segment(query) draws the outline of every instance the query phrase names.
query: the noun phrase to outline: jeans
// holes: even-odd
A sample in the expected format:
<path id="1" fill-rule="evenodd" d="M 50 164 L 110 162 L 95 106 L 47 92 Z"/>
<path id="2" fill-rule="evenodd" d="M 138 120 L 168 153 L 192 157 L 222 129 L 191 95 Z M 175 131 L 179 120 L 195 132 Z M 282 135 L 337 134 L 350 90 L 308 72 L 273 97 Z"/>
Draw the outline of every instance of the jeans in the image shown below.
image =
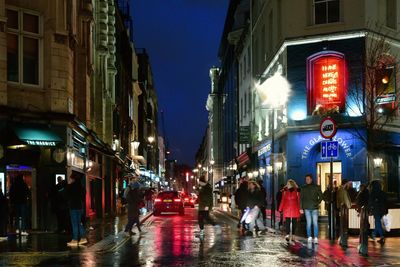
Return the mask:
<path id="1" fill-rule="evenodd" d="M 373 236 L 376 237 L 378 233 L 380 237 L 383 238 L 384 236 L 383 232 L 382 223 L 381 221 L 382 217 L 381 215 L 374 215 L 375 223 L 375 230 L 374 228 Z"/>
<path id="2" fill-rule="evenodd" d="M 311 224 L 313 225 L 313 229 L 314 237 L 318 237 L 318 209 L 310 210 L 307 209 L 303 211 L 305 211 L 306 221 L 306 225 L 307 237 L 311 237 Z"/>
<path id="3" fill-rule="evenodd" d="M 25 204 L 16 204 L 15 207 L 16 216 L 15 219 L 15 225 L 16 229 L 18 229 L 20 228 L 19 223 L 19 219 L 21 216 L 21 231 L 26 231 L 27 215 L 27 205 Z"/>
<path id="4" fill-rule="evenodd" d="M 82 223 L 82 218 L 83 210 L 81 209 L 79 210 L 70 210 L 71 223 L 72 227 L 72 239 L 78 241 L 80 237 L 80 239 L 85 238 L 85 230 Z"/>

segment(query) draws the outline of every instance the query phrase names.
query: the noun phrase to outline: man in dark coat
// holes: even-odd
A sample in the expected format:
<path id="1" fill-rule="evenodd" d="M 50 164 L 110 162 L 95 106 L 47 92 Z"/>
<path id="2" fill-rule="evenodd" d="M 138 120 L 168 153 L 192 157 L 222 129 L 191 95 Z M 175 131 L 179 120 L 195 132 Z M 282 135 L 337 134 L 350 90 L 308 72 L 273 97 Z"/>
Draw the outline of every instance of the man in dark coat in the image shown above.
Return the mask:
<path id="1" fill-rule="evenodd" d="M 267 194 L 265 189 L 263 185 L 263 181 L 262 180 L 258 180 L 258 183 L 260 187 L 260 191 L 262 196 L 263 202 L 263 203 L 260 207 L 260 211 L 262 215 L 263 221 L 264 226 L 266 226 L 266 200 Z"/>
<path id="2" fill-rule="evenodd" d="M 23 175 L 20 174 L 15 177 L 13 182 L 10 188 L 9 195 L 10 193 L 10 201 L 14 208 L 16 217 L 15 220 L 15 227 L 18 234 L 21 229 L 21 235 L 28 235 L 27 230 L 26 232 L 27 227 L 27 223 L 28 217 L 27 219 L 28 207 L 28 200 L 30 195 L 30 191 L 27 185 L 24 180 Z M 19 218 L 21 218 L 21 225 L 19 225 Z"/>
<path id="3" fill-rule="evenodd" d="M 374 217 L 375 221 L 375 228 L 373 234 L 373 238 L 374 240 L 376 236 L 378 233 L 381 238 L 378 242 L 382 244 L 385 242 L 383 230 L 381 220 L 383 216 L 383 215 L 388 214 L 387 202 L 387 198 L 386 194 L 381 188 L 381 184 L 379 180 L 375 180 L 371 182 L 371 189 L 369 197 L 369 208 L 371 213 Z"/>
<path id="4" fill-rule="evenodd" d="M 200 236 L 204 236 L 204 229 L 205 221 L 207 221 L 214 226 L 217 224 L 210 218 L 210 214 L 208 213 L 212 210 L 213 204 L 213 194 L 211 185 L 205 180 L 205 177 L 201 177 L 199 181 L 200 188 L 199 195 L 198 200 L 199 198 L 198 217 L 198 221 L 200 229 Z"/>
<path id="5" fill-rule="evenodd" d="M 57 183 L 54 188 L 53 197 L 53 208 L 57 218 L 57 232 L 62 233 L 70 232 L 70 221 L 69 214 L 68 205 L 66 197 L 66 193 L 67 181 L 63 180 L 61 176 L 57 176 Z"/>
<path id="6" fill-rule="evenodd" d="M 246 180 L 244 179 L 242 179 L 238 189 L 236 190 L 235 195 L 235 202 L 241 212 L 241 217 L 242 217 L 247 207 L 248 189 L 248 184 Z M 239 229 L 241 226 L 241 222 L 240 224 L 241 219 L 240 217 L 239 221 L 238 226 Z"/>
<path id="7" fill-rule="evenodd" d="M 140 213 L 140 209 L 139 205 L 143 200 L 143 195 L 141 191 L 139 190 L 140 188 L 140 183 L 138 182 L 134 182 L 130 185 L 130 189 L 127 194 L 126 201 L 127 199 L 128 211 L 128 221 L 126 225 L 125 230 L 124 232 L 126 236 L 130 236 L 133 234 L 132 229 L 132 228 L 135 223 L 140 233 L 141 231 L 139 217 Z"/>
<path id="8" fill-rule="evenodd" d="M 79 174 L 73 172 L 68 179 L 68 183 L 66 189 L 66 196 L 68 203 L 70 214 L 72 230 L 72 240 L 66 244 L 69 246 L 74 246 L 83 245 L 88 242 L 86 238 L 86 232 L 84 227 L 82 223 L 82 217 L 83 215 L 86 191 L 82 184 Z"/>

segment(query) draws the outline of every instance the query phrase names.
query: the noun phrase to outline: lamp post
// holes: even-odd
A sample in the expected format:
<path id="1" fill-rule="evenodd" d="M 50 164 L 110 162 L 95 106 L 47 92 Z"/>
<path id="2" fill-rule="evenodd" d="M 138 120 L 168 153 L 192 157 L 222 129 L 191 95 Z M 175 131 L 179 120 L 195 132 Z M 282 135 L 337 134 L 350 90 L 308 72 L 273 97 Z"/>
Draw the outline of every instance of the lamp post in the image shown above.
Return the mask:
<path id="1" fill-rule="evenodd" d="M 270 77 L 266 79 L 263 83 L 257 83 L 256 88 L 261 101 L 261 106 L 267 106 L 267 109 L 271 109 L 270 115 L 271 127 L 270 131 L 271 137 L 271 153 L 270 164 L 272 167 L 271 196 L 272 194 L 271 211 L 271 227 L 275 230 L 275 177 L 276 167 L 274 163 L 275 159 L 274 150 L 275 152 L 275 124 L 276 110 L 286 105 L 290 90 L 290 85 L 287 80 L 282 74 L 282 66 L 279 64 L 277 67 L 277 71 Z"/>
<path id="2" fill-rule="evenodd" d="M 147 169 L 148 171 L 152 170 L 153 165 L 152 163 L 153 159 L 152 155 L 153 149 L 153 143 L 155 139 L 153 136 L 148 136 L 147 140 L 148 140 L 148 148 Z M 151 173 L 150 175 L 150 186 L 152 186 Z"/>

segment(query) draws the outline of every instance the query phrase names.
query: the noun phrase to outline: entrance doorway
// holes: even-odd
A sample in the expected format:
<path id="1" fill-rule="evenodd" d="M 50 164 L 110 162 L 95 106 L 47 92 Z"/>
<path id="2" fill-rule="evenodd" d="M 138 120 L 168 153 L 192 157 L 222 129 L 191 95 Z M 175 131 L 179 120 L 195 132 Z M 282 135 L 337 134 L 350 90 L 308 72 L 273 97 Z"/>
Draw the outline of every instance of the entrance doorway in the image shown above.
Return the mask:
<path id="1" fill-rule="evenodd" d="M 317 184 L 321 187 L 321 191 L 324 192 L 327 188 L 329 184 L 330 172 L 330 162 L 320 162 L 322 163 L 317 163 L 317 175 L 318 179 Z M 338 162 L 333 162 L 333 183 L 334 187 L 336 187 L 341 184 L 342 167 L 342 163 L 340 161 Z M 327 215 L 327 206 L 323 200 L 321 203 L 320 210 L 320 214 L 323 215 Z"/>

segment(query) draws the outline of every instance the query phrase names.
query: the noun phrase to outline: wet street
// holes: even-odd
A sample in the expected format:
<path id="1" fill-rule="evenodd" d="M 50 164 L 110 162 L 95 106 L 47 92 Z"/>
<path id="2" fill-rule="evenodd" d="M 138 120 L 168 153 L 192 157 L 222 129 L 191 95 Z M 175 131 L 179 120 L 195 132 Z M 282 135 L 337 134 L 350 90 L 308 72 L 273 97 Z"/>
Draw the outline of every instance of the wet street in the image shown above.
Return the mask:
<path id="1" fill-rule="evenodd" d="M 350 242 L 350 248 L 345 252 L 336 245 L 330 245 L 327 240 L 320 240 L 320 244 L 307 246 L 303 239 L 289 246 L 285 242 L 282 235 L 270 233 L 254 237 L 240 236 L 236 226 L 236 220 L 226 213 L 219 211 L 214 212 L 215 218 L 221 227 L 206 225 L 204 238 L 198 238 L 197 209 L 187 208 L 185 216 L 181 216 L 173 214 L 163 215 L 157 217 L 151 216 L 143 223 L 144 234 L 137 233 L 130 238 L 123 235 L 121 231 L 123 226 L 122 222 L 111 224 L 101 231 L 105 238 L 97 237 L 101 241 L 89 243 L 88 247 L 75 248 L 71 249 L 63 245 L 57 248 L 57 242 L 48 237 L 49 242 L 55 242 L 54 246 L 42 251 L 17 251 L 1 252 L 0 257 L 0 266 L 7 266 L 366 266 L 383 264 L 382 260 L 391 261 L 390 265 L 394 266 L 399 263 L 397 254 L 390 255 L 386 258 L 382 258 L 379 253 L 380 246 L 370 252 L 370 258 L 361 257 L 357 253 L 356 246 Z M 89 240 L 96 240 L 97 231 L 93 231 L 89 236 Z M 386 247 L 395 249 L 395 244 L 388 240 Z M 47 242 L 45 238 L 40 241 L 35 242 Z"/>

